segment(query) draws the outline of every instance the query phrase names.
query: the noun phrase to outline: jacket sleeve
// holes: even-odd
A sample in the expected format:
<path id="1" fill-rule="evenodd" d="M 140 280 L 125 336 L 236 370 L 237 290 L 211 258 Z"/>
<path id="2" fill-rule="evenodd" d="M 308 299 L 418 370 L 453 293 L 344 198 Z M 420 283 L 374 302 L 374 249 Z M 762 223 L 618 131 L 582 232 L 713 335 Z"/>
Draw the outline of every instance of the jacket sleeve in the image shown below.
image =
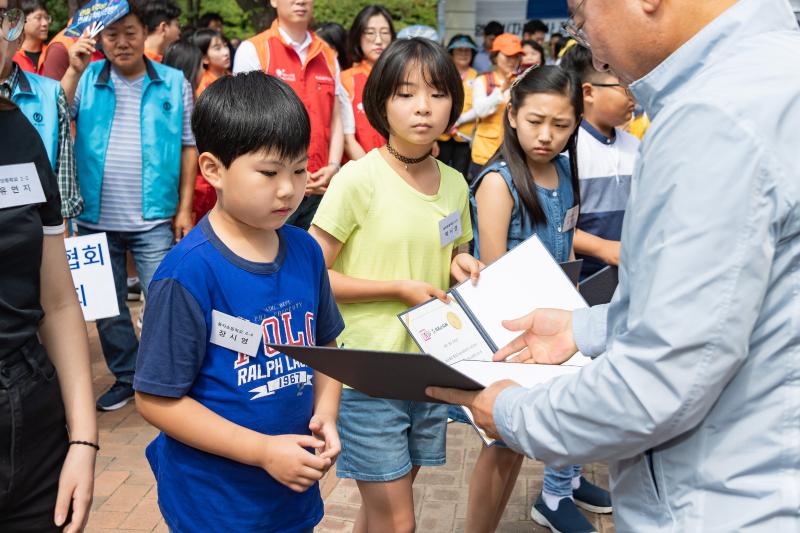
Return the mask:
<path id="1" fill-rule="evenodd" d="M 604 304 L 582 309 L 577 309 L 573 311 L 572 322 L 573 336 L 579 351 L 585 356 L 594 358 L 603 353 L 606 349 L 608 304 Z"/>
<path id="2" fill-rule="evenodd" d="M 473 91 L 473 108 L 478 118 L 484 118 L 491 115 L 496 111 L 497 107 L 504 102 L 504 97 L 499 87 L 496 87 L 491 93 L 487 95 L 486 76 L 481 76 L 475 80 Z"/>
<path id="3" fill-rule="evenodd" d="M 699 425 L 748 356 L 749 342 L 767 287 L 780 224 L 777 180 L 789 172 L 772 168 L 771 148 L 750 124 L 740 122 L 716 106 L 688 103 L 666 115 L 648 134 L 639 175 L 634 176 L 634 191 L 626 217 L 622 257 L 627 273 L 608 309 L 609 333 L 605 354 L 575 374 L 532 389 L 509 388 L 498 397 L 493 412 L 500 435 L 511 448 L 556 467 L 592 461 L 616 460 L 630 457 L 671 439 Z"/>

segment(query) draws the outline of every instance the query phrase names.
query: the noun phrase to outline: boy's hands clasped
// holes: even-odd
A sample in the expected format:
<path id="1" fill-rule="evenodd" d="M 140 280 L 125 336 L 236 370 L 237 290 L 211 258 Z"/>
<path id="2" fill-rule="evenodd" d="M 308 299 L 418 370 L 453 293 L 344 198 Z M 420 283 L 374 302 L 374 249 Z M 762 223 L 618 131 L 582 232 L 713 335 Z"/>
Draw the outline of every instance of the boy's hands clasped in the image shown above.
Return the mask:
<path id="1" fill-rule="evenodd" d="M 332 463 L 331 458 L 311 453 L 306 448 L 323 450 L 327 443 L 311 435 L 298 435 L 288 434 L 282 435 L 266 436 L 267 446 L 264 447 L 264 454 L 262 466 L 272 477 L 295 492 L 304 492 L 321 479 Z"/>
<path id="2" fill-rule="evenodd" d="M 308 423 L 313 435 L 284 435 L 266 436 L 267 441 L 261 466 L 274 478 L 295 492 L 305 492 L 324 476 L 334 463 L 341 449 L 341 445 L 336 426 L 336 418 L 323 415 L 315 414 Z M 319 454 L 310 453 L 307 448 L 315 449 Z"/>
<path id="3" fill-rule="evenodd" d="M 330 463 L 325 470 L 326 471 L 334 464 L 341 450 L 341 444 L 336 425 L 336 416 L 330 416 L 315 414 L 311 419 L 309 423 L 309 428 L 314 436 L 325 443 L 319 456 L 321 458 L 330 460 Z"/>

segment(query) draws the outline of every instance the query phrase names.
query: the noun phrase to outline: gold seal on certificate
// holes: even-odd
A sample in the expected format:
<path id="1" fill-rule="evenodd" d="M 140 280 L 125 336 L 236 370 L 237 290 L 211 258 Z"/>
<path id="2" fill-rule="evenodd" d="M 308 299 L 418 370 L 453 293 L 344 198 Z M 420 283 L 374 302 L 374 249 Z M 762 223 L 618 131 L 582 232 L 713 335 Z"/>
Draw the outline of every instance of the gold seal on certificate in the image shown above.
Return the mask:
<path id="1" fill-rule="evenodd" d="M 457 330 L 462 329 L 463 325 L 460 318 L 456 314 L 452 312 L 447 312 L 447 320 L 448 324 Z"/>

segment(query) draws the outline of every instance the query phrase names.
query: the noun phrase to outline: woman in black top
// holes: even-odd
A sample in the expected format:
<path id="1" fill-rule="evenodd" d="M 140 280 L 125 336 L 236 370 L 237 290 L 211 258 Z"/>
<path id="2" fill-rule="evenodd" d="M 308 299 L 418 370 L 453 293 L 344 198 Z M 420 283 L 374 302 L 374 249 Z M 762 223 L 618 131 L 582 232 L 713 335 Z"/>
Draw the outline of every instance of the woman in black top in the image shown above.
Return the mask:
<path id="1" fill-rule="evenodd" d="M 85 326 L 66 261 L 58 187 L 41 139 L 23 114 L 7 99 L 0 97 L 0 531 L 27 532 L 65 531 L 71 533 L 83 531 L 91 502 L 97 441 L 97 429 L 92 392 L 88 342 Z M 0 0 L 0 71 L 6 60 L 9 42 L 16 39 L 25 17 L 7 0 Z M 37 191 L 43 194 L 44 201 L 25 195 Z"/>

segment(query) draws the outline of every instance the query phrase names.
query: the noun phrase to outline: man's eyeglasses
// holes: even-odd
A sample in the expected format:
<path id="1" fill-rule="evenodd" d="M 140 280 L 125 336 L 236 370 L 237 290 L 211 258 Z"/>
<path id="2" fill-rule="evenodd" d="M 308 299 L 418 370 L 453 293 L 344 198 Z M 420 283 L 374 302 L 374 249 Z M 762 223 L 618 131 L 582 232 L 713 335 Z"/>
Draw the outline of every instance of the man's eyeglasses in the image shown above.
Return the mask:
<path id="1" fill-rule="evenodd" d="M 633 97 L 632 93 L 628 87 L 620 83 L 591 83 L 589 84 L 595 87 L 614 88 L 622 88 L 625 93 L 629 97 Z"/>
<path id="2" fill-rule="evenodd" d="M 41 14 L 30 17 L 30 19 L 40 23 L 44 21 L 48 23 L 48 24 L 52 23 L 52 17 L 48 14 Z"/>
<path id="3" fill-rule="evenodd" d="M 384 30 L 378 31 L 371 29 L 366 29 L 361 34 L 369 40 L 374 41 L 378 35 L 380 36 L 382 41 L 391 41 L 391 32 L 388 30 Z"/>
<path id="4" fill-rule="evenodd" d="M 6 40 L 10 42 L 15 41 L 20 35 L 24 27 L 25 17 L 22 11 L 16 8 L 0 8 L 0 35 Z"/>
<path id="5" fill-rule="evenodd" d="M 575 19 L 575 17 L 583 6 L 586 0 L 582 0 L 576 7 L 567 21 L 562 24 L 562 29 L 580 45 L 588 49 L 591 48 L 587 37 L 583 29 L 585 22 L 585 20 L 578 24 Z"/>

